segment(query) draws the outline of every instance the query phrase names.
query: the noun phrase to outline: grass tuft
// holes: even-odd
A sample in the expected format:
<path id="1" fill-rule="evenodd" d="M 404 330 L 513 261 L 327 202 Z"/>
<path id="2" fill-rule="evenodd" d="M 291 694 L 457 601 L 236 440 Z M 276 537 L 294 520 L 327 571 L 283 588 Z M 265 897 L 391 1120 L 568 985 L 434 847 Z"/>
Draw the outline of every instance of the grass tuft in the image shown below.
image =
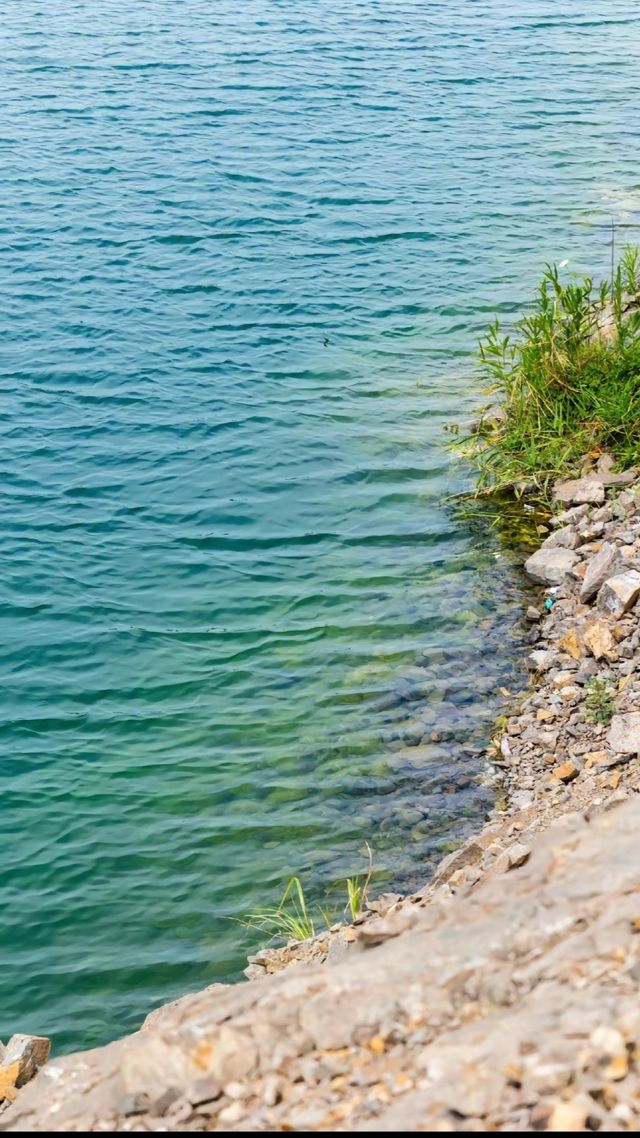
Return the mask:
<path id="1" fill-rule="evenodd" d="M 364 881 L 361 877 L 348 878 L 346 882 L 347 894 L 347 909 L 352 921 L 357 920 L 367 900 L 368 894 L 368 889 L 373 872 L 373 862 L 372 851 L 367 841 L 365 843 L 368 859 L 368 869 Z"/>
<path id="2" fill-rule="evenodd" d="M 613 716 L 616 712 L 616 706 L 610 685 L 604 680 L 592 677 L 585 686 L 585 694 L 586 716 L 587 721 L 594 724 L 609 725 Z"/>
<path id="3" fill-rule="evenodd" d="M 241 922 L 245 927 L 257 929 L 272 938 L 300 941 L 311 939 L 315 934 L 315 928 L 312 916 L 309 911 L 300 879 L 292 875 L 277 907 L 260 909 L 248 914 Z"/>
<path id="4" fill-rule="evenodd" d="M 480 343 L 480 362 L 493 403 L 466 438 L 455 445 L 478 467 L 478 495 L 545 493 L 552 481 L 579 468 L 585 456 L 611 452 L 621 467 L 640 461 L 640 256 L 637 249 L 629 247 L 623 253 L 612 280 L 597 285 L 588 277 L 563 283 L 555 266 L 546 266 L 531 312 L 519 322 L 512 337 L 503 333 L 497 320 Z"/>

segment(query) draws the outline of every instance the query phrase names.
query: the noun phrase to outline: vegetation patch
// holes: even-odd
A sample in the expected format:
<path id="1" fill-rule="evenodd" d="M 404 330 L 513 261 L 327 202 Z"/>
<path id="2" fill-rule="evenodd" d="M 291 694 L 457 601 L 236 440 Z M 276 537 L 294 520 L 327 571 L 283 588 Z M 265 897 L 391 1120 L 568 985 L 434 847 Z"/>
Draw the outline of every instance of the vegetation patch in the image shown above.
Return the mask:
<path id="1" fill-rule="evenodd" d="M 585 690 L 586 720 L 594 724 L 609 725 L 613 716 L 616 712 L 616 706 L 610 685 L 604 679 L 591 678 L 586 685 Z"/>
<path id="2" fill-rule="evenodd" d="M 513 335 L 504 334 L 496 321 L 480 344 L 480 359 L 492 402 L 467 437 L 456 444 L 478 469 L 477 494 L 494 495 L 509 492 L 519 496 L 545 494 L 553 480 L 578 470 L 587 455 L 595 459 L 605 451 L 612 453 L 621 468 L 640 462 L 640 260 L 637 248 L 626 248 L 611 279 L 596 285 L 591 278 L 574 279 L 564 285 L 555 266 L 547 266 L 531 311 L 518 324 Z"/>

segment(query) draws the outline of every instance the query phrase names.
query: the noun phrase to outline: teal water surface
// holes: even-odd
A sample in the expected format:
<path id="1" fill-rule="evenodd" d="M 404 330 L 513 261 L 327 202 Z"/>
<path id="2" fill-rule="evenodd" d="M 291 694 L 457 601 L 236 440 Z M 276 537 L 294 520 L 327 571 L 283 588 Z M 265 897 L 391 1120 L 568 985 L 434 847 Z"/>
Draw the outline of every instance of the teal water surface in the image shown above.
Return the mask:
<path id="1" fill-rule="evenodd" d="M 371 842 L 380 885 L 408 886 L 425 878 L 441 851 L 476 825 L 491 803 L 481 758 L 499 686 L 513 675 L 520 606 L 516 559 L 454 518 L 447 499 L 466 485 L 447 452 L 444 425 L 467 417 L 479 393 L 472 358 L 477 335 L 496 311 L 509 320 L 532 290 L 543 261 L 567 257 L 574 268 L 606 265 L 606 234 L 571 222 L 636 218 L 640 12 L 631 0 L 430 0 L 184 0 L 174 5 L 155 0 L 5 0 L 0 17 L 0 134 L 4 168 L 0 200 L 1 470 L 0 674 L 2 875 L 0 1038 L 17 1029 L 51 1033 L 58 1051 L 102 1042 L 137 1025 L 152 1006 L 218 979 L 236 979 L 258 937 L 230 919 L 276 899 L 290 873 L 299 871 L 311 896 L 342 905 L 337 883 L 362 867 L 363 841 Z"/>

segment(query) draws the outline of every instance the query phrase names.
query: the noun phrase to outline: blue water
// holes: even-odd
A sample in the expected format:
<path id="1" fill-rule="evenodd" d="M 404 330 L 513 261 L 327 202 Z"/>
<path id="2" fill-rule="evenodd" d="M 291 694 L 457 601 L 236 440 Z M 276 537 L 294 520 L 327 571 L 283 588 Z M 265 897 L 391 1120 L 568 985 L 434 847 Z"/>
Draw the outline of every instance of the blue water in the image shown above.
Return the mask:
<path id="1" fill-rule="evenodd" d="M 235 979 L 260 937 L 229 919 L 276 900 L 290 872 L 299 872 L 311 897 L 342 907 L 342 879 L 363 867 L 363 841 L 373 847 L 378 883 L 405 886 L 424 878 L 441 852 L 476 825 L 491 803 L 480 755 L 496 705 L 495 688 L 512 676 L 520 608 L 516 557 L 454 516 L 447 500 L 469 477 L 451 462 L 444 426 L 466 419 L 479 393 L 472 357 L 478 335 L 496 311 L 509 321 L 532 291 L 544 260 L 568 258 L 573 269 L 607 264 L 606 233 L 572 222 L 637 219 L 639 10 L 630 0 L 361 0 L 180 0 L 56 0 L 5 0 L 0 17 L 0 330 L 2 335 L 0 445 L 0 672 L 2 875 L 0 1038 L 15 1030 L 50 1033 L 58 1050 L 104 1041 L 138 1024 L 150 1007 L 216 979 Z"/>

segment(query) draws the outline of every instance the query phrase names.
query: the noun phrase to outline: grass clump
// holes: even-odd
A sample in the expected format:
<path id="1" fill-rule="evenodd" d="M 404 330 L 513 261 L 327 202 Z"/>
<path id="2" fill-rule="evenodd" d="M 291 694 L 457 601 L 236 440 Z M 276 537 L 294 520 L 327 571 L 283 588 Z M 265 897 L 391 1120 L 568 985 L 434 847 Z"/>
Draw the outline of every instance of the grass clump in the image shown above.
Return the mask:
<path id="1" fill-rule="evenodd" d="M 604 679 L 591 678 L 585 686 L 585 694 L 586 716 L 587 721 L 594 724 L 609 725 L 616 710 L 616 706 L 610 686 Z"/>
<path id="2" fill-rule="evenodd" d="M 352 878 L 348 878 L 346 882 L 347 894 L 347 904 L 346 908 L 353 922 L 359 917 L 367 900 L 368 894 L 368 889 L 373 872 L 373 864 L 372 851 L 367 841 L 365 843 L 368 859 L 368 868 L 367 873 L 364 879 L 358 877 Z"/>
<path id="3" fill-rule="evenodd" d="M 249 913 L 243 919 L 233 918 L 247 928 L 256 929 L 267 935 L 269 940 L 302 941 L 313 938 L 316 934 L 316 926 L 299 877 L 295 875 L 289 879 L 278 906 L 261 908 Z M 368 898 L 368 889 L 374 872 L 372 852 L 369 843 L 365 842 L 368 863 L 366 875 L 349 878 L 340 885 L 346 887 L 347 900 L 342 913 L 348 915 L 353 922 L 360 916 Z M 340 916 L 340 909 L 334 904 L 331 908 L 316 906 L 317 913 L 327 928 Z"/>
<path id="4" fill-rule="evenodd" d="M 277 907 L 260 909 L 248 914 L 242 922 L 246 927 L 257 929 L 272 938 L 301 941 L 312 938 L 315 934 L 315 925 L 307 904 L 300 879 L 294 875 L 290 879 Z"/>
<path id="5" fill-rule="evenodd" d="M 622 467 L 640 461 L 640 258 L 637 248 L 626 248 L 610 281 L 597 285 L 588 277 L 563 284 L 556 267 L 547 265 L 531 312 L 519 322 L 512 337 L 503 333 L 497 320 L 479 346 L 481 366 L 490 383 L 487 392 L 498 406 L 494 414 L 487 411 L 460 448 L 478 469 L 478 494 L 545 492 L 551 481 L 579 467 L 587 454 L 596 457 L 608 450 Z"/>

